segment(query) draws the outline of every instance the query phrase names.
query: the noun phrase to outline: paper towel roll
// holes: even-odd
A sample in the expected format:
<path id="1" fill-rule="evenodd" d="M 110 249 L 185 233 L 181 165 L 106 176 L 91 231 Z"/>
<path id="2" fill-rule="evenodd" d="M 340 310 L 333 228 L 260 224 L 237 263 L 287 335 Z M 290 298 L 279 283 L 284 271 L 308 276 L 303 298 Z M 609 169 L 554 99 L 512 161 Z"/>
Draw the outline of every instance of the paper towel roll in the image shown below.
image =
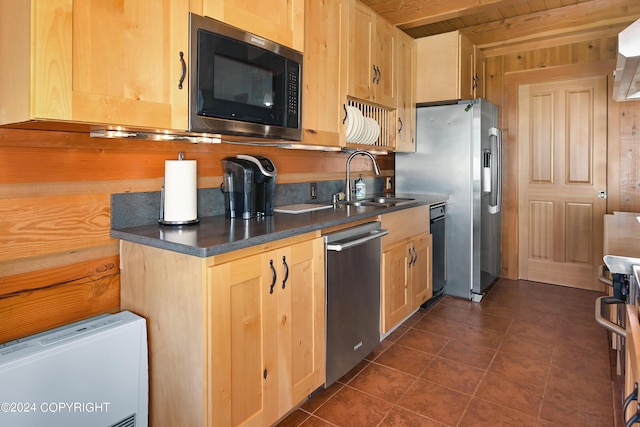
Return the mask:
<path id="1" fill-rule="evenodd" d="M 164 215 L 161 221 L 165 223 L 188 223 L 197 220 L 197 166 L 195 160 L 165 160 L 165 167 L 164 190 L 164 206 L 163 204 Z"/>

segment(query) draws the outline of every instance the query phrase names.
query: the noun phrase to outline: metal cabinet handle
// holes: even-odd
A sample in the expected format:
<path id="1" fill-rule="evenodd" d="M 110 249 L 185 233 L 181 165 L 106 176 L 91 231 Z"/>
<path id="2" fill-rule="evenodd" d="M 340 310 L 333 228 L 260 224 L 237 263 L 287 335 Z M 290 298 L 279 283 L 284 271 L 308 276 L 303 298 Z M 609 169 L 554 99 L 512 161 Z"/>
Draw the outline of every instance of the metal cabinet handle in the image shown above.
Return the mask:
<path id="1" fill-rule="evenodd" d="M 381 72 L 380 68 L 376 66 L 377 74 L 377 79 L 376 83 L 379 84 L 381 80 Z"/>
<path id="2" fill-rule="evenodd" d="M 377 69 L 375 63 L 373 66 L 374 75 L 373 76 L 372 83 L 376 84 L 377 73 Z"/>
<path id="3" fill-rule="evenodd" d="M 640 404 L 638 404 L 637 407 L 636 412 L 630 419 L 625 421 L 625 427 L 630 427 L 634 425 L 636 423 L 640 422 Z M 625 411 L 623 411 L 623 416 L 625 416 Z"/>
<path id="4" fill-rule="evenodd" d="M 412 267 L 415 263 L 417 259 L 417 254 L 415 253 L 415 249 L 412 253 L 412 247 L 409 247 L 408 249 L 409 257 L 410 255 L 409 267 Z"/>
<path id="5" fill-rule="evenodd" d="M 282 258 L 284 267 L 285 269 L 285 276 L 282 283 L 282 289 L 285 289 L 285 286 L 288 279 L 289 273 L 289 269 L 288 265 L 286 261 L 286 257 L 284 255 Z"/>
<path id="6" fill-rule="evenodd" d="M 181 90 L 183 87 L 183 83 L 185 79 L 186 75 L 186 63 L 184 59 L 184 54 L 181 50 L 179 53 L 181 65 L 182 65 L 182 73 L 179 81 L 178 88 Z"/>
<path id="7" fill-rule="evenodd" d="M 606 296 L 603 296 L 596 299 L 595 308 L 595 319 L 597 323 L 604 327 L 608 330 L 617 334 L 622 337 L 626 337 L 626 330 L 619 325 L 610 321 L 603 316 L 602 313 L 603 306 L 606 304 L 617 304 L 621 303 L 624 304 L 624 301 L 618 300 L 618 299 Z"/>
<path id="8" fill-rule="evenodd" d="M 388 230 L 382 229 L 380 230 L 374 230 L 370 232 L 370 234 L 360 238 L 354 239 L 354 240 L 337 244 L 326 244 L 326 250 L 331 251 L 340 251 L 356 246 L 360 245 L 374 239 L 383 237 L 388 234 Z"/>
<path id="9" fill-rule="evenodd" d="M 273 293 L 273 289 L 277 280 L 277 276 L 275 268 L 273 264 L 273 260 L 270 260 L 270 267 L 272 274 L 272 282 L 270 286 L 270 294 L 272 294 Z"/>
<path id="10" fill-rule="evenodd" d="M 418 253 L 414 246 L 413 249 L 413 250 L 415 257 L 414 262 L 414 266 L 417 262 L 418 258 Z"/>
<path id="11" fill-rule="evenodd" d="M 622 413 L 624 417 L 625 415 L 628 407 L 631 402 L 635 400 L 636 402 L 638 399 L 638 382 L 634 383 L 634 389 L 625 400 L 623 404 L 623 408 Z"/>
<path id="12" fill-rule="evenodd" d="M 402 131 L 403 127 L 403 123 L 401 118 L 398 118 L 399 123 L 399 127 L 398 132 L 399 133 Z"/>

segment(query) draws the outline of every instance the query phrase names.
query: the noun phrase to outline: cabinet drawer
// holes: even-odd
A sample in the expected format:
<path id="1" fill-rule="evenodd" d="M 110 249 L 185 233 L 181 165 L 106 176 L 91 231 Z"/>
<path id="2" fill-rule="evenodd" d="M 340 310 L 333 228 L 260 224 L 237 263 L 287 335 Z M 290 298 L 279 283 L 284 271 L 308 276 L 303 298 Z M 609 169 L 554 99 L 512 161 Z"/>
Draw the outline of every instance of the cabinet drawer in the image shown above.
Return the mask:
<path id="1" fill-rule="evenodd" d="M 430 232 L 429 219 L 429 206 L 426 205 L 381 215 L 381 223 L 383 228 L 389 231 L 389 235 L 382 237 L 382 249 L 383 251 L 400 242 L 408 242 L 416 235 Z"/>

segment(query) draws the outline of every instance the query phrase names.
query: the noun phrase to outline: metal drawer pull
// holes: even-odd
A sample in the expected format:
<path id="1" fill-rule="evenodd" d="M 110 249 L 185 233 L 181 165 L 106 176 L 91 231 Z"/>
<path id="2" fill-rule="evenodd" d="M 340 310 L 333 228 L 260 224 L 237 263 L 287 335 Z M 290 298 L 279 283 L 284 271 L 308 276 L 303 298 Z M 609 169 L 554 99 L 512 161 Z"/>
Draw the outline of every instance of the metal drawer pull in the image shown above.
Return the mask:
<path id="1" fill-rule="evenodd" d="M 615 298 L 606 296 L 603 296 L 596 299 L 595 308 L 595 319 L 597 323 L 604 327 L 608 330 L 621 336 L 622 337 L 626 337 L 626 332 L 624 328 L 617 324 L 610 321 L 602 316 L 602 309 L 605 304 L 619 304 L 625 302 Z"/>
<path id="2" fill-rule="evenodd" d="M 346 242 L 338 244 L 327 244 L 326 249 L 330 251 L 341 251 L 352 247 L 357 246 L 371 240 L 382 237 L 388 234 L 387 230 L 381 229 L 383 230 L 375 230 L 371 231 L 369 235 Z"/>
<path id="3" fill-rule="evenodd" d="M 600 265 L 598 268 L 598 280 L 608 286 L 613 286 L 613 282 L 605 277 L 604 274 L 605 265 Z"/>
<path id="4" fill-rule="evenodd" d="M 270 268 L 272 272 L 272 282 L 270 286 L 270 295 L 271 293 L 272 295 L 274 286 L 277 280 L 277 276 L 276 271 L 273 264 L 273 260 L 270 260 Z"/>
<path id="5" fill-rule="evenodd" d="M 282 283 L 282 289 L 285 289 L 285 286 L 288 279 L 289 273 L 289 269 L 288 265 L 286 261 L 286 257 L 284 255 L 282 258 L 284 267 L 285 269 L 285 276 Z"/>

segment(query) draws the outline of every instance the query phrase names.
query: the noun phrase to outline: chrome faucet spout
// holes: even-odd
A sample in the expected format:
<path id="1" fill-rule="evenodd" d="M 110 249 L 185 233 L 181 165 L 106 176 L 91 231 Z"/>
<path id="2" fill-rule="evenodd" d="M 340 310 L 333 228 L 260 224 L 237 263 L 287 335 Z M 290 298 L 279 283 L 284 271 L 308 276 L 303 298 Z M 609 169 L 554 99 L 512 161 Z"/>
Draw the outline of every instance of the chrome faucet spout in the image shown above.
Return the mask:
<path id="1" fill-rule="evenodd" d="M 380 176 L 381 171 L 379 166 L 375 158 L 372 154 L 367 151 L 362 150 L 358 150 L 349 155 L 346 164 L 346 183 L 345 187 L 346 191 L 346 200 L 351 202 L 352 189 L 350 175 L 350 167 L 351 161 L 355 156 L 359 155 L 363 155 L 368 157 L 372 160 L 375 174 Z"/>

